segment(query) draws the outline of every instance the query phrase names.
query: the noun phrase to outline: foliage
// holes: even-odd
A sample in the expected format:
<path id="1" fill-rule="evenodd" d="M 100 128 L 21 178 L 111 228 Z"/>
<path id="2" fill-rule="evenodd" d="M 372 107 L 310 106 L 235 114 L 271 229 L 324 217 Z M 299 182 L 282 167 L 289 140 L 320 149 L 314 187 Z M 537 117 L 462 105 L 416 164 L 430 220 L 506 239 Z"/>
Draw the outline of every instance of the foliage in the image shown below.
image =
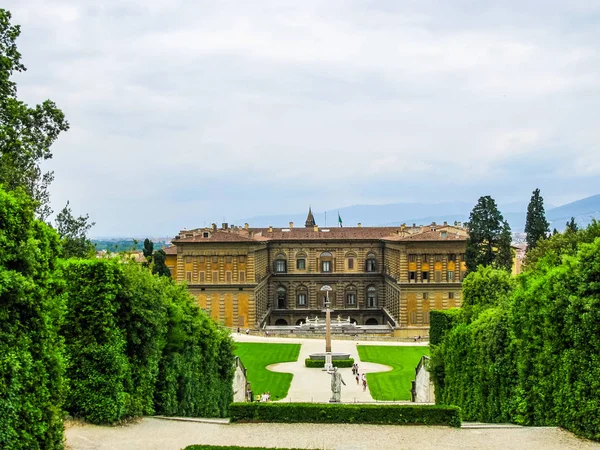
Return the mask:
<path id="1" fill-rule="evenodd" d="M 489 195 L 480 198 L 471 212 L 469 222 L 469 236 L 467 240 L 466 255 L 466 261 L 468 272 L 474 271 L 479 265 L 495 267 L 510 271 L 512 267 L 512 256 L 510 227 L 498 209 L 495 201 Z"/>
<path id="2" fill-rule="evenodd" d="M 578 225 L 576 224 L 575 219 L 574 217 L 571 217 L 570 221 L 566 222 L 566 232 L 577 232 L 579 229 Z"/>
<path id="3" fill-rule="evenodd" d="M 62 258 L 83 258 L 88 257 L 94 254 L 94 246 L 87 237 L 87 233 L 96 224 L 93 222 L 89 223 L 89 215 L 74 217 L 67 201 L 66 205 L 56 217 L 56 228 L 62 241 Z"/>
<path id="4" fill-rule="evenodd" d="M 526 222 L 524 231 L 527 233 L 526 241 L 528 250 L 534 249 L 539 241 L 545 239 L 549 231 L 549 224 L 545 217 L 545 212 L 543 203 L 543 199 L 540 195 L 540 189 L 534 189 L 527 211 Z"/>
<path id="5" fill-rule="evenodd" d="M 91 241 L 97 251 L 104 250 L 115 253 L 130 251 L 143 251 L 144 247 L 144 242 L 139 242 L 135 239 L 92 239 Z M 153 242 L 153 248 L 157 249 L 159 248 L 163 248 L 166 244 L 162 242 Z"/>
<path id="6" fill-rule="evenodd" d="M 119 304 L 118 327 L 123 330 L 126 343 L 125 352 L 129 365 L 124 384 L 127 393 L 126 416 L 154 415 L 154 391 L 157 380 L 160 360 L 166 341 L 167 326 L 166 317 L 167 304 L 169 300 L 165 295 L 166 289 L 163 282 L 150 274 L 148 270 L 137 264 L 121 264 L 123 271 L 123 280 L 117 300 Z"/>
<path id="7" fill-rule="evenodd" d="M 554 234 L 549 238 L 539 242 L 536 248 L 528 252 L 523 267 L 523 271 L 544 271 L 551 267 L 559 265 L 565 256 L 572 256 L 576 254 L 579 244 L 584 243 L 591 243 L 598 237 L 600 237 L 600 222 L 592 218 L 591 224 L 586 228 L 581 230 L 573 231 L 568 230 L 563 233 Z"/>
<path id="8" fill-rule="evenodd" d="M 462 313 L 465 321 L 469 321 L 474 319 L 478 316 L 480 312 L 490 307 L 503 306 L 503 301 L 507 300 L 514 289 L 515 283 L 510 274 L 505 271 L 481 266 L 478 270 L 469 274 L 464 280 L 462 286 L 463 296 Z"/>
<path id="9" fill-rule="evenodd" d="M 233 396 L 232 387 L 234 361 L 231 338 L 200 310 L 186 290 L 169 279 L 153 275 L 146 269 L 134 263 L 125 263 L 115 260 L 95 260 L 71 260 L 65 263 L 64 276 L 66 281 L 67 319 L 63 328 L 69 360 L 68 374 L 70 389 L 67 405 L 68 412 L 94 423 L 111 423 L 130 417 L 154 414 L 189 416 L 224 416 Z"/>
<path id="10" fill-rule="evenodd" d="M 415 376 L 415 369 L 422 356 L 429 354 L 429 348 L 421 346 L 383 346 L 359 345 L 357 348 L 361 361 L 383 364 L 391 367 L 391 371 L 385 372 L 367 374 L 367 380 L 372 397 L 376 400 L 410 400 L 411 383 Z M 359 364 L 359 372 L 362 371 Z"/>
<path id="11" fill-rule="evenodd" d="M 332 366 L 339 368 L 349 368 L 353 366 L 355 361 L 352 357 L 348 359 L 332 360 Z M 310 368 L 323 368 L 326 360 L 318 360 L 309 358 L 305 358 L 305 367 Z"/>
<path id="12" fill-rule="evenodd" d="M 506 279 L 483 268 L 470 275 L 472 282 L 465 285 L 465 311 L 474 304 L 486 305 L 476 314 L 461 314 L 452 329 L 443 336 L 441 344 L 432 348 L 432 361 L 443 364 L 442 390 L 436 389 L 436 401 L 460 406 L 467 420 L 498 422 L 510 421 L 524 425 L 561 426 L 582 436 L 600 440 L 600 357 L 600 225 L 594 221 L 587 229 L 562 233 L 541 242 L 531 253 L 536 259 L 529 261 L 528 270 L 515 281 Z"/>
<path id="13" fill-rule="evenodd" d="M 269 371 L 266 367 L 272 364 L 297 361 L 299 356 L 300 348 L 300 344 L 246 343 L 236 343 L 235 355 L 240 358 L 247 370 L 247 377 L 251 384 L 252 391 L 255 393 L 270 392 L 272 400 L 277 400 L 286 397 L 288 391 L 292 381 L 293 375 L 289 373 L 281 373 Z"/>
<path id="14" fill-rule="evenodd" d="M 448 330 L 451 329 L 461 311 L 457 308 L 453 308 L 446 310 L 434 310 L 430 311 L 430 328 L 429 332 L 430 340 L 430 345 L 436 345 L 440 343 Z"/>
<path id="15" fill-rule="evenodd" d="M 460 409 L 454 406 L 424 405 L 408 405 L 330 404 L 308 403 L 251 403 L 235 403 L 230 406 L 230 417 L 232 422 L 243 421 L 275 422 L 290 423 L 365 423 L 399 425 L 411 425 L 415 424 L 432 425 L 447 425 L 460 428 L 461 422 Z"/>
<path id="16" fill-rule="evenodd" d="M 154 250 L 154 246 L 153 242 L 146 238 L 143 243 L 143 247 L 142 251 L 146 261 L 145 265 L 149 265 L 152 261 L 153 254 Z"/>
<path id="17" fill-rule="evenodd" d="M 21 56 L 16 47 L 16 40 L 20 34 L 20 26 L 10 24 L 11 16 L 9 11 L 0 8 L 0 177 L 0 182 L 6 190 L 12 191 L 20 187 L 33 199 L 36 212 L 43 221 L 50 215 L 48 186 L 53 180 L 54 176 L 52 172 L 41 173 L 41 162 L 52 158 L 51 147 L 62 131 L 68 130 L 69 126 L 62 111 L 51 101 L 47 100 L 32 108 L 17 99 L 17 87 L 11 76 L 16 72 L 22 72 L 26 70 L 20 60 Z"/>
<path id="18" fill-rule="evenodd" d="M 0 449 L 21 449 L 38 448 L 53 449 L 62 448 L 63 432 L 61 407 L 64 395 L 62 341 L 57 332 L 62 316 L 61 299 L 53 295 L 55 263 L 59 250 L 59 240 L 55 232 L 45 224 L 34 219 L 35 204 L 22 189 L 7 193 L 0 187 L 0 287 Z M 0 40 L 4 54 L 7 37 L 5 30 Z M 6 14 L 0 10 L 0 20 L 5 28 Z M 1 86 L 5 89 L 5 79 Z"/>
<path id="19" fill-rule="evenodd" d="M 126 406 L 127 394 L 124 383 L 129 367 L 125 353 L 126 343 L 125 333 L 118 326 L 118 317 L 120 310 L 118 295 L 124 280 L 123 270 L 117 262 L 102 260 L 71 260 L 65 266 L 63 270 L 67 303 L 67 314 L 62 333 L 65 338 L 67 354 L 69 362 L 67 373 L 70 389 L 66 404 L 67 411 L 76 416 L 84 418 L 93 423 L 113 423 L 126 416 Z"/>
<path id="20" fill-rule="evenodd" d="M 155 409 L 157 414 L 172 416 L 223 417 L 227 415 L 229 405 L 233 397 L 232 382 L 235 368 L 234 364 L 233 343 L 227 331 L 220 327 L 199 308 L 184 286 L 176 284 L 167 277 L 157 277 L 165 288 L 165 296 L 171 300 L 167 303 L 167 328 L 166 343 L 160 364 L 155 397 Z"/>
<path id="21" fill-rule="evenodd" d="M 162 249 L 156 250 L 153 255 L 153 260 L 152 273 L 161 276 L 171 277 L 171 273 L 169 269 L 166 264 L 166 253 Z"/>

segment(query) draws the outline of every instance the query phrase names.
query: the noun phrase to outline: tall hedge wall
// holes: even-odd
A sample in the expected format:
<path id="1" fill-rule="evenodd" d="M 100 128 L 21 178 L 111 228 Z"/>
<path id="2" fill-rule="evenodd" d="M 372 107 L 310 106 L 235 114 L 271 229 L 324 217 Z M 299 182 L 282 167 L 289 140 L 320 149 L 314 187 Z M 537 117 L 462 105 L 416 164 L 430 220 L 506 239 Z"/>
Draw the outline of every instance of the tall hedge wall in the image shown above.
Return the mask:
<path id="1" fill-rule="evenodd" d="M 94 423 L 112 423 L 128 417 L 153 414 L 189 416 L 225 416 L 232 398 L 232 384 L 234 368 L 234 358 L 231 339 L 228 334 L 201 311 L 184 287 L 177 285 L 167 278 L 154 275 L 138 265 L 112 260 L 71 260 L 66 263 L 63 270 L 67 303 L 67 317 L 62 331 L 67 343 L 69 393 L 65 407 L 72 414 Z"/>
<path id="2" fill-rule="evenodd" d="M 45 224 L 34 219 L 34 212 L 31 200 L 20 191 L 7 193 L 0 188 L 0 449 L 51 449 L 62 448 L 63 432 L 61 407 L 64 394 L 62 340 L 57 332 L 62 315 L 61 300 L 54 295 L 53 274 L 60 243 L 55 232 Z"/>
<path id="3" fill-rule="evenodd" d="M 443 337 L 440 344 L 432 347 L 432 363 L 436 386 L 436 399 L 439 403 L 456 404 L 462 408 L 465 420 L 496 422 L 509 421 L 525 425 L 560 426 L 591 439 L 600 440 L 600 321 L 600 226 L 596 222 L 576 236 L 559 236 L 544 245 L 548 253 L 544 254 L 536 249 L 536 264 L 529 264 L 528 271 L 514 280 L 504 273 L 483 267 L 468 276 L 482 285 L 480 290 L 475 283 L 465 294 L 465 305 L 454 326 Z M 502 285 L 501 294 L 491 301 L 481 292 L 489 292 L 489 283 L 494 286 Z"/>

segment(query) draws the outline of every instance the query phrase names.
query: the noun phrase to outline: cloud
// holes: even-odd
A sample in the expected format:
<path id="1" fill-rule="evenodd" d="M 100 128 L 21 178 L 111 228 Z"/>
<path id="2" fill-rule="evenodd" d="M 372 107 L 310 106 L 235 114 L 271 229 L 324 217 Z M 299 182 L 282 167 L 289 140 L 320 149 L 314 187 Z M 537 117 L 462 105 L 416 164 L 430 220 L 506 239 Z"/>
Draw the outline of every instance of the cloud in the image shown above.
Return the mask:
<path id="1" fill-rule="evenodd" d="M 541 187 L 564 183 L 556 192 L 564 200 L 578 178 L 587 180 L 571 195 L 594 194 L 593 181 L 600 179 L 600 135 L 594 114 L 600 106 L 600 30 L 597 19 L 600 7 L 588 2 L 543 1 L 490 3 L 455 2 L 271 0 L 207 2 L 143 0 L 92 2 L 80 0 L 7 0 L 15 22 L 23 25 L 19 47 L 29 71 L 18 76 L 20 97 L 33 104 L 52 97 L 65 112 L 73 128 L 57 142 L 51 166 L 57 174 L 53 192 L 56 210 L 67 200 L 96 220 L 98 234 L 128 234 L 142 229 L 173 234 L 180 226 L 205 217 L 240 216 L 303 210 L 308 203 L 323 202 L 321 209 L 357 203 L 442 200 L 468 196 L 470 201 L 490 189 L 502 193 L 504 202 L 529 197 L 531 189 L 522 183 L 523 166 Z M 156 219 L 132 213 L 146 201 L 168 218 Z M 544 153 L 538 166 L 532 156 Z"/>

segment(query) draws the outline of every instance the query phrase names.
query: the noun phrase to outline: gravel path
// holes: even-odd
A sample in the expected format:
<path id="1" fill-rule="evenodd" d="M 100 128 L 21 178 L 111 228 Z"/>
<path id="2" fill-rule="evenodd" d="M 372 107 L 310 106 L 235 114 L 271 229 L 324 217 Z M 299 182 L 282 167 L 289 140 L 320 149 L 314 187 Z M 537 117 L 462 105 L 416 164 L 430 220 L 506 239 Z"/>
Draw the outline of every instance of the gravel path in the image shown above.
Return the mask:
<path id="1" fill-rule="evenodd" d="M 192 444 L 256 446 L 287 448 L 334 449 L 354 450 L 365 449 L 461 449 L 600 449 L 600 444 L 580 439 L 569 433 L 557 428 L 532 428 L 526 427 L 490 428 L 477 426 L 457 429 L 447 427 L 309 424 L 220 424 L 145 418 L 135 423 L 114 427 L 104 427 L 71 422 L 66 425 L 67 446 L 72 450 L 178 450 Z M 324 341 L 312 339 L 292 339 L 257 336 L 233 333 L 234 340 L 245 342 L 278 342 L 303 344 L 298 362 L 273 365 L 272 370 L 290 372 L 295 375 L 287 397 L 283 401 L 328 401 L 330 394 L 330 376 L 317 369 L 304 368 L 304 358 L 313 351 L 320 352 L 324 350 Z M 372 401 L 369 391 L 363 392 L 355 383 L 350 369 L 341 369 L 347 385 L 342 390 L 342 402 Z M 347 351 L 358 361 L 357 341 L 333 341 L 333 352 Z M 359 362 L 361 370 L 372 372 L 388 370 L 387 366 Z M 413 343 L 380 342 L 360 342 L 372 345 L 416 345 Z"/>
<path id="2" fill-rule="evenodd" d="M 337 449 L 349 450 L 370 449 L 384 450 L 389 449 L 492 449 L 545 449 L 600 449 L 600 444 L 580 439 L 569 433 L 557 428 L 532 428 L 528 427 L 455 429 L 446 427 L 400 426 L 309 424 L 241 424 L 223 425 L 144 418 L 137 423 L 118 427 L 103 427 L 90 425 L 72 424 L 66 431 L 68 447 L 73 450 L 178 450 L 192 444 L 259 446 L 286 448 Z"/>

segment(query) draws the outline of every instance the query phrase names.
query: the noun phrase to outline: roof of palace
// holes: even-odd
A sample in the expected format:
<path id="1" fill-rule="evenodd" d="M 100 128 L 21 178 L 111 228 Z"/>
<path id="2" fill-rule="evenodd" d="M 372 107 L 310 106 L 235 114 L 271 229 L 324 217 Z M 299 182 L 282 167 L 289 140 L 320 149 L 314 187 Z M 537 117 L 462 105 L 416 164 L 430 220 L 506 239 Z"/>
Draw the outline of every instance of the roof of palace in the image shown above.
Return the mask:
<path id="1" fill-rule="evenodd" d="M 318 227 L 308 228 L 257 228 L 229 226 L 225 223 L 223 228 L 217 229 L 215 224 L 212 228 L 202 228 L 191 230 L 182 230 L 178 236 L 173 240 L 174 244 L 197 242 L 216 243 L 259 243 L 283 241 L 319 241 L 342 240 L 380 240 L 393 242 L 412 241 L 465 241 L 468 235 L 467 230 L 461 226 L 443 225 L 438 225 L 434 223 L 426 226 L 364 227 L 340 227 L 322 228 Z"/>

